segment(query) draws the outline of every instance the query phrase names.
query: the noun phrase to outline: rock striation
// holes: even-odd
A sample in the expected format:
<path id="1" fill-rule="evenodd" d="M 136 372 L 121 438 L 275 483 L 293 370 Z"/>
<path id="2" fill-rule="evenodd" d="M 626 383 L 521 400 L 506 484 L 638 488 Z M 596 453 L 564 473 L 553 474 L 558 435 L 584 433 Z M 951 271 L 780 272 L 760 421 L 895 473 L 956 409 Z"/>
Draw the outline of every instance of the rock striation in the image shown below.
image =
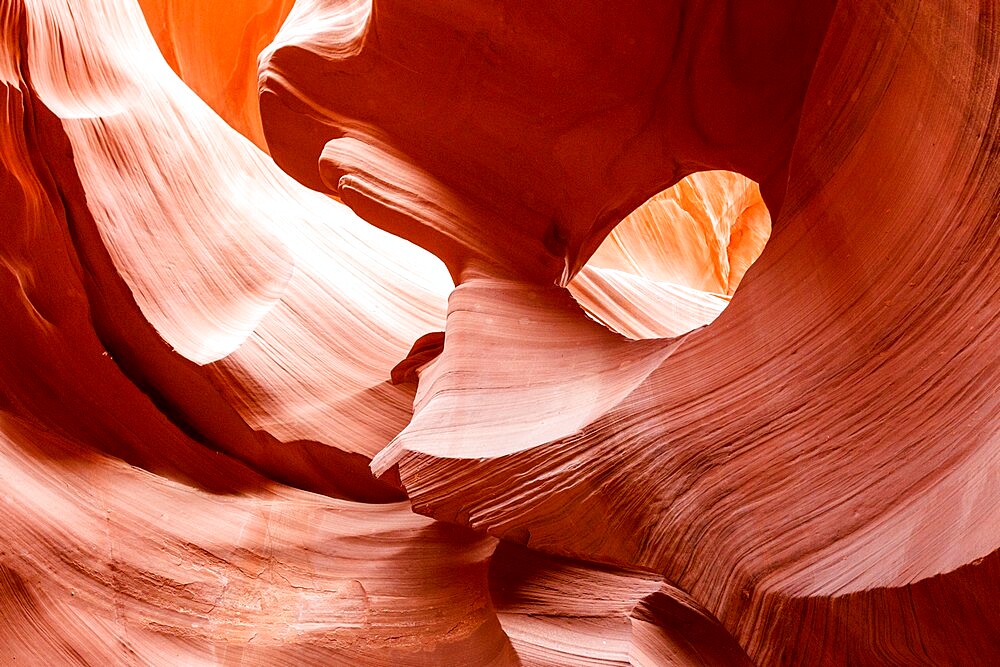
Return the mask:
<path id="1" fill-rule="evenodd" d="M 0 221 L 0 664 L 694 665 L 984 665 L 1000 658 L 1000 270 L 1000 24 L 992 2 L 700 2 L 471 3 L 448 0 L 277 0 L 0 0 Z"/>

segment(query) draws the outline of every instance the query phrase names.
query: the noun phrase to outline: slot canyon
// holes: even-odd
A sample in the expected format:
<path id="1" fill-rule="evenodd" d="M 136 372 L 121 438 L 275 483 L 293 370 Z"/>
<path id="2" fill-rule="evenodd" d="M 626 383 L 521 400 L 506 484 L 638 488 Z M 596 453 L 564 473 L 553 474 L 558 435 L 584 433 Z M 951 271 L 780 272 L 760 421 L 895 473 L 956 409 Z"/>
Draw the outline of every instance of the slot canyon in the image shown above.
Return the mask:
<path id="1" fill-rule="evenodd" d="M 0 665 L 771 666 L 1000 665 L 1000 9 L 995 0 L 775 0 L 646 2 L 598 0 L 0 0 L 0 226 Z"/>

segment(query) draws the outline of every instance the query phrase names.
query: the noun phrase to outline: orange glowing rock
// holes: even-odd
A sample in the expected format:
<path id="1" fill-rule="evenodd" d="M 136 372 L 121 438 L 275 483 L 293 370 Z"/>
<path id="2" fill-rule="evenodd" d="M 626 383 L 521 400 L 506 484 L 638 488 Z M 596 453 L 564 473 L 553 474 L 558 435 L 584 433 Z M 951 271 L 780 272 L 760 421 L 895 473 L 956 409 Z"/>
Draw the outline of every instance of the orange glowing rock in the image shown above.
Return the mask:
<path id="1" fill-rule="evenodd" d="M 241 0 L 237 2 L 200 3 L 171 0 L 138 0 L 150 29 L 168 63 L 180 77 L 228 123 L 253 141 L 259 147 L 266 150 L 257 103 L 256 56 L 272 39 L 293 5 L 295 0 Z"/>
<path id="2" fill-rule="evenodd" d="M 465 3 L 448 0 L 9 0 L 0 3 L 0 220 L 0 663 L 524 665 L 990 664 L 1000 659 L 1000 476 L 999 163 L 1000 53 L 995 12 L 950 0 L 846 3 L 704 2 Z"/>

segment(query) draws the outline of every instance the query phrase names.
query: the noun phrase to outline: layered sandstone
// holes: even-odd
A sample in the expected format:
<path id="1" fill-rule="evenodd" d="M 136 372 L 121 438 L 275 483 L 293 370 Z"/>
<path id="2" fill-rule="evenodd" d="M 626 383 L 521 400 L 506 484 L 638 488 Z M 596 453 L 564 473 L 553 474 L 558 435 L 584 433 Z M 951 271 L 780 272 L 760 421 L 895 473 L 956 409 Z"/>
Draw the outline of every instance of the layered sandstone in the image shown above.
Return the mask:
<path id="1" fill-rule="evenodd" d="M 134 0 L 6 0 L 0 3 L 0 75 L 6 112 L 0 119 L 0 322 L 0 662 L 15 664 L 383 664 L 401 665 L 988 664 L 1000 658 L 1000 616 L 993 597 L 1000 579 L 1000 279 L 999 40 L 993 5 L 952 2 L 686 3 L 469 3 L 435 0 L 235 0 L 223 4 Z"/>

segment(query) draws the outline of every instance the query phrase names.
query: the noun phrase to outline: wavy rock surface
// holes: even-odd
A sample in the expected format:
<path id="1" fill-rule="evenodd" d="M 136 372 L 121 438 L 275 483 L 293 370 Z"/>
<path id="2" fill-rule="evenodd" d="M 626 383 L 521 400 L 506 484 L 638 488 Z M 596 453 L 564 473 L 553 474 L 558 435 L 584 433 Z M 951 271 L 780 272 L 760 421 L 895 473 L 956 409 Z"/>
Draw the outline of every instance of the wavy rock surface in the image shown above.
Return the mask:
<path id="1" fill-rule="evenodd" d="M 493 555 L 490 570 L 490 588 L 500 621 L 518 654 L 528 665 L 752 665 L 737 643 L 713 618 L 682 592 L 666 584 L 656 575 L 645 572 L 623 570 L 551 557 L 503 542 Z"/>
<path id="2" fill-rule="evenodd" d="M 172 0 L 138 0 L 149 27 L 170 67 L 230 125 L 249 138 L 260 148 L 266 150 L 257 102 L 257 83 L 256 56 L 272 39 L 293 5 L 294 0 L 258 0 L 234 2 L 201 3 Z"/>
<path id="3" fill-rule="evenodd" d="M 675 337 L 710 323 L 723 311 L 748 268 L 758 258 L 770 234 L 770 215 L 754 182 L 734 172 L 718 171 L 691 174 L 669 189 L 652 197 L 615 227 L 567 287 L 584 309 L 594 318 L 620 334 L 635 339 Z"/>
<path id="4" fill-rule="evenodd" d="M 5 537 L 0 568 L 0 651 L 9 664 L 128 664 L 509 664 L 516 658 L 492 608 L 487 590 L 487 563 L 496 541 L 412 514 L 406 505 L 363 505 L 269 485 L 262 479 L 237 494 L 213 494 L 140 471 L 22 420 L 0 416 L 0 476 L 5 486 L 4 513 L 0 526 Z M 221 473 L 233 465 L 218 459 L 213 466 Z"/>
<path id="5" fill-rule="evenodd" d="M 440 357 L 420 370 L 414 420 L 374 463 L 376 471 L 395 461 L 416 510 L 543 550 L 660 572 L 715 615 L 756 661 L 973 664 L 997 649 L 998 613 L 987 612 L 1000 544 L 997 432 L 1000 415 L 996 253 L 999 173 L 989 158 L 998 139 L 996 94 L 1000 60 L 993 13 L 950 2 L 812 6 L 809 13 L 770 3 L 744 3 L 726 15 L 694 1 L 677 10 L 595 2 L 570 17 L 553 4 L 473 13 L 451 3 L 299 3 L 262 61 L 262 112 L 272 155 L 302 183 L 338 194 L 365 218 L 436 252 L 458 279 Z M 589 352 L 608 362 L 616 356 L 553 299 L 538 298 L 552 281 L 566 285 L 622 212 L 696 168 L 737 170 L 757 180 L 775 220 L 770 242 L 720 319 L 670 344 L 625 385 L 587 361 Z M 584 390 L 576 374 L 609 380 L 607 398 Z M 551 399 L 562 378 L 577 401 L 567 409 Z M 626 358 L 644 349 L 621 341 Z"/>
<path id="6" fill-rule="evenodd" d="M 0 212 L 0 663 L 23 664 L 743 665 L 747 664 L 978 665 L 1000 661 L 1000 615 L 993 600 L 1000 578 L 1000 222 L 1000 35 L 993 5 L 947 1 L 779 3 L 496 3 L 372 0 L 0 0 Z"/>
<path id="7" fill-rule="evenodd" d="M 100 336 L 133 379 L 152 389 L 173 415 L 212 444 L 293 483 L 317 490 L 373 498 L 391 491 L 355 481 L 366 473 L 364 460 L 391 439 L 408 420 L 411 393 L 388 384 L 388 373 L 422 332 L 443 326 L 444 297 L 452 286 L 434 258 L 362 223 L 343 206 L 296 185 L 206 107 L 164 66 L 138 12 L 127 3 L 26 4 L 23 28 L 32 35 L 23 58 L 38 112 L 39 157 L 56 176 L 83 262 L 91 279 Z M 98 30 L 109 30 L 120 42 L 118 50 L 106 49 Z M 90 79 L 69 78 L 74 63 L 87 63 Z M 343 470 L 330 478 L 316 470 L 317 464 Z M 367 351 L 364 357 L 348 352 L 359 345 Z"/>

